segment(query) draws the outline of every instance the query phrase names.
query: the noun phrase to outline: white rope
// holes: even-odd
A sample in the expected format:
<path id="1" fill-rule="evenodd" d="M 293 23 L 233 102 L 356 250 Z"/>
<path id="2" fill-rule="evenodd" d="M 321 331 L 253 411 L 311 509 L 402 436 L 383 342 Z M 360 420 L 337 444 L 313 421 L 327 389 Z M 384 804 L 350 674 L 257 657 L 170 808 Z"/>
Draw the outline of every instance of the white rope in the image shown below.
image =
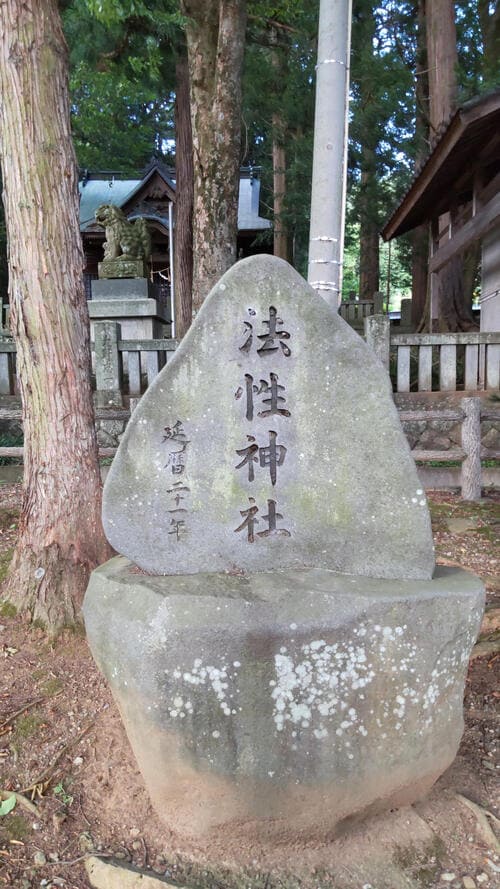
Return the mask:
<path id="1" fill-rule="evenodd" d="M 311 260 L 310 263 L 311 265 L 316 264 L 332 264 L 340 266 L 343 265 L 343 262 L 338 260 L 324 260 L 320 259 L 318 260 Z"/>
<path id="2" fill-rule="evenodd" d="M 346 62 L 341 60 L 335 59 L 331 58 L 333 59 L 325 59 L 320 62 L 317 63 L 315 67 L 316 71 L 318 69 L 320 65 L 325 64 L 337 64 L 341 65 L 347 69 L 345 70 L 348 70 L 348 66 Z"/>

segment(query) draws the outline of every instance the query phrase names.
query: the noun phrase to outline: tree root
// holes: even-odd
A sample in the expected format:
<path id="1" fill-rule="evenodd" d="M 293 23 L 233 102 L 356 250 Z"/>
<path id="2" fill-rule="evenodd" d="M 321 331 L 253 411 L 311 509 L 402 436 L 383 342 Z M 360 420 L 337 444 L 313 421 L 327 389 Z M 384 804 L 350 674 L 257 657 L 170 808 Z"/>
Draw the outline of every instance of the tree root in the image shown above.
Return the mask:
<path id="1" fill-rule="evenodd" d="M 0 726 L 0 736 L 6 733 L 7 730 L 11 723 L 15 721 L 15 719 L 31 708 L 46 700 L 47 698 L 41 697 L 25 705 L 6 719 Z"/>
<path id="2" fill-rule="evenodd" d="M 22 794 L 30 793 L 32 801 L 37 795 L 40 799 L 45 794 L 53 779 L 55 770 L 59 762 L 68 749 L 80 741 L 94 725 L 95 720 L 93 720 L 74 738 L 70 739 L 68 743 L 63 746 L 56 756 L 51 765 L 47 767 L 37 780 L 28 786 L 22 789 Z"/>
<path id="3" fill-rule="evenodd" d="M 495 826 L 500 827 L 500 821 L 493 813 L 459 793 L 455 793 L 455 798 L 461 802 L 471 810 L 475 816 L 478 824 L 478 830 L 485 843 L 496 852 L 500 852 L 500 843 L 488 821 L 489 818 Z"/>
<path id="4" fill-rule="evenodd" d="M 9 798 L 14 795 L 18 804 L 32 814 L 39 815 L 39 811 L 36 805 L 35 805 L 25 797 L 22 793 L 11 791 L 0 790 L 0 799 L 5 800 Z"/>

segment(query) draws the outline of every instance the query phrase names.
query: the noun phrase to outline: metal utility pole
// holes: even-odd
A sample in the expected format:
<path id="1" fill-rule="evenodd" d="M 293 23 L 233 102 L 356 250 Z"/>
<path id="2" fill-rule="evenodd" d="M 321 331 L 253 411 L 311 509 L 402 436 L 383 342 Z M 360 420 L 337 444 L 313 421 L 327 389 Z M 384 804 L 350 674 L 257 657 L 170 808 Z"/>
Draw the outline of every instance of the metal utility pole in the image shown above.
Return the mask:
<path id="1" fill-rule="evenodd" d="M 328 303 L 333 310 L 337 310 L 341 296 L 346 187 L 349 69 L 352 0 L 320 0 L 315 118 L 310 230 L 308 281 Z"/>

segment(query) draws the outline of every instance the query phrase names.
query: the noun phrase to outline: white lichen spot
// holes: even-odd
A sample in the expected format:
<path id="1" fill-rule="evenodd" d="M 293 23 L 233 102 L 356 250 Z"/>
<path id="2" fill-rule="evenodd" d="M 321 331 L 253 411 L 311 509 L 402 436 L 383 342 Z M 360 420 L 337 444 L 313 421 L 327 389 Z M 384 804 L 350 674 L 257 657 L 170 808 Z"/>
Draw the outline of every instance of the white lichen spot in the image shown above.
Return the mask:
<path id="1" fill-rule="evenodd" d="M 320 729 L 315 729 L 313 733 L 318 740 L 320 740 L 328 736 L 328 730 L 325 728 L 318 728 Z"/>

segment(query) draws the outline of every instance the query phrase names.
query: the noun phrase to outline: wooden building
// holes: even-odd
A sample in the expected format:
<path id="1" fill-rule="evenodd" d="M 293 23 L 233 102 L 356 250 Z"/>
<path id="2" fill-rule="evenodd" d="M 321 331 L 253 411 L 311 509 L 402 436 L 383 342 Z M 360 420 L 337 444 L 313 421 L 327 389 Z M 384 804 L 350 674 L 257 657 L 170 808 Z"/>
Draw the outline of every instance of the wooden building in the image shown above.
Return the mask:
<path id="1" fill-rule="evenodd" d="M 95 210 L 102 204 L 110 203 L 120 207 L 130 220 L 143 216 L 149 221 L 152 238 L 152 266 L 153 278 L 162 292 L 170 288 L 173 241 L 175 237 L 175 170 L 159 162 L 153 162 L 141 178 L 126 178 L 119 173 L 82 171 L 79 183 L 80 201 L 80 225 L 85 256 L 85 280 L 87 295 L 91 298 L 91 280 L 97 278 L 97 265 L 103 258 L 104 229 L 95 223 Z M 260 252 L 267 252 L 270 246 L 256 242 L 256 237 L 271 228 L 271 222 L 259 215 L 260 183 L 257 170 L 253 168 L 241 168 L 240 177 L 238 215 L 238 234 L 237 249 L 239 258 Z"/>
<path id="2" fill-rule="evenodd" d="M 482 265 L 480 302 L 482 331 L 500 331 L 500 89 L 465 104 L 457 110 L 440 136 L 402 201 L 382 230 L 382 236 L 386 241 L 410 231 L 428 221 L 431 226 L 431 248 L 429 262 L 431 277 L 431 318 L 437 317 L 436 294 L 436 273 L 453 257 L 477 241 L 481 242 Z"/>

